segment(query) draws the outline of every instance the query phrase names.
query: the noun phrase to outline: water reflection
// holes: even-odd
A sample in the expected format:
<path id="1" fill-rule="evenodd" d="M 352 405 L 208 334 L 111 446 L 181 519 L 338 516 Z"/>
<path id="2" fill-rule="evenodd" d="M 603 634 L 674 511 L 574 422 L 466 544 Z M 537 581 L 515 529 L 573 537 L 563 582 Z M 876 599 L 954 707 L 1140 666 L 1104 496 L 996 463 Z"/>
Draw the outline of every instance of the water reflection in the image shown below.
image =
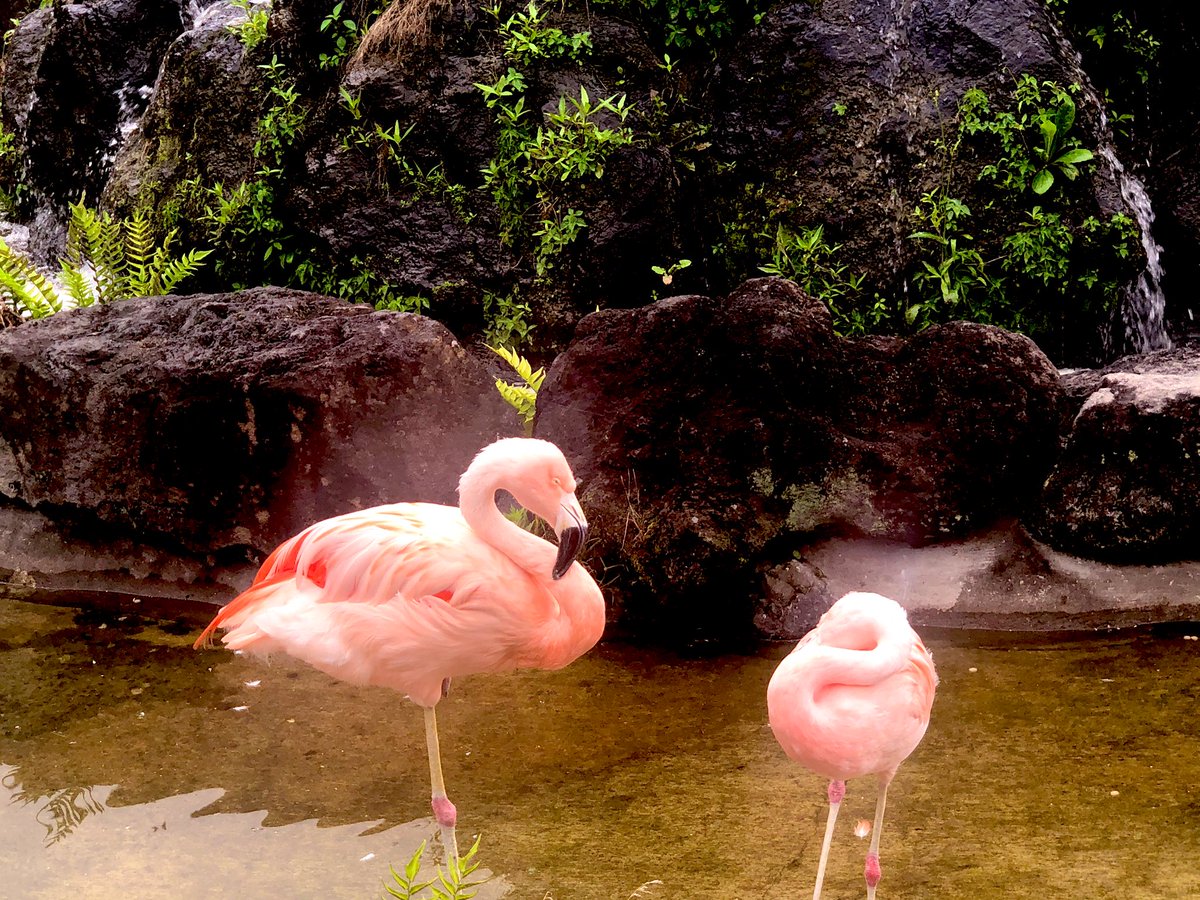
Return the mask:
<path id="1" fill-rule="evenodd" d="M 115 786 L 66 789 L 35 798 L 20 786 L 18 768 L 0 763 L 0 784 L 9 802 L 0 801 L 0 871 L 6 872 L 5 898 L 173 898 L 301 896 L 328 898 L 381 897 L 389 863 L 401 870 L 419 844 L 431 835 L 432 822 L 419 821 L 378 831 L 379 821 L 320 828 L 313 819 L 279 827 L 264 827 L 265 811 L 240 814 L 193 815 L 216 802 L 225 792 L 212 788 L 132 806 L 105 808 Z M 505 881 L 496 878 L 477 895 L 483 900 L 500 897 L 508 890 Z"/>
<path id="2" fill-rule="evenodd" d="M 437 831 L 428 816 L 428 779 L 420 711 L 388 690 L 347 686 L 285 659 L 267 663 L 189 649 L 190 636 L 143 623 L 104 621 L 25 603 L 0 601 L 0 759 L 19 769 L 4 785 L 34 802 L 0 804 L 0 894 L 6 897 L 158 896 L 121 887 L 148 884 L 166 896 L 381 896 L 381 876 Z M 699 661 L 610 643 L 561 671 L 463 679 L 439 708 L 447 782 L 465 835 L 483 832 L 481 860 L 506 878 L 518 900 L 626 900 L 639 888 L 655 900 L 758 900 L 809 895 L 825 819 L 825 784 L 785 758 L 766 727 L 765 687 L 786 646 Z M 1200 758 L 1195 704 L 1200 695 L 1200 644 L 1192 628 L 1071 637 L 925 633 L 942 679 L 928 734 L 892 784 L 883 836 L 881 900 L 1076 897 L 1167 900 L 1200 898 Z M 854 822 L 874 814 L 874 785 L 850 782 L 826 878 L 829 898 L 861 897 L 864 843 L 853 837 Z M 84 816 L 64 839 L 46 845 L 47 826 L 35 816 L 58 791 L 89 784 L 104 813 Z"/>
<path id="3" fill-rule="evenodd" d="M 58 842 L 70 834 L 89 816 L 103 812 L 105 807 L 101 801 L 96 799 L 90 787 L 65 788 L 54 792 L 49 797 L 36 797 L 23 790 L 19 782 L 16 767 L 0 764 L 0 788 L 7 792 L 10 804 L 18 804 L 23 807 L 32 805 L 38 807 L 34 817 L 46 830 L 44 845 L 49 846 Z"/>

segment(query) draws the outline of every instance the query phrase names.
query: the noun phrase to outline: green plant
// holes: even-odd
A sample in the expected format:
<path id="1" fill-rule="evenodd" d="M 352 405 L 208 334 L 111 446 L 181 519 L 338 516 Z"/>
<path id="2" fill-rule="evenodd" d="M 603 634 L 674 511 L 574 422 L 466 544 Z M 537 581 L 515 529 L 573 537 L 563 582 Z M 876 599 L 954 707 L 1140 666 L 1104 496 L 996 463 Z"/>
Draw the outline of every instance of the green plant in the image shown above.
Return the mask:
<path id="1" fill-rule="evenodd" d="M 519 347 L 527 340 L 534 327 L 529 322 L 530 308 L 528 303 L 519 301 L 516 289 L 511 293 L 503 296 L 488 291 L 483 294 L 484 341 L 491 346 Z"/>
<path id="2" fill-rule="evenodd" d="M 504 359 L 519 377 L 520 381 L 510 383 L 497 378 L 496 387 L 501 396 L 517 413 L 521 419 L 527 434 L 531 434 L 536 411 L 537 396 L 545 377 L 545 368 L 533 369 L 529 361 L 512 350 L 503 346 L 490 346 L 491 350 Z"/>
<path id="3" fill-rule="evenodd" d="M 0 123 L 0 163 L 4 162 L 16 155 L 16 142 L 15 135 L 3 127 L 2 123 Z"/>
<path id="4" fill-rule="evenodd" d="M 177 234 L 173 229 L 156 245 L 150 218 L 140 209 L 132 217 L 118 220 L 109 214 L 90 210 L 81 203 L 71 205 L 66 257 L 60 261 L 60 286 L 41 273 L 25 258 L 0 241 L 0 293 L 15 313 L 38 319 L 60 311 L 66 304 L 81 307 L 135 297 L 165 295 L 199 269 L 203 260 L 212 251 L 194 249 L 179 257 L 171 256 L 171 248 Z"/>
<path id="5" fill-rule="evenodd" d="M 332 47 L 329 52 L 319 52 L 319 67 L 326 69 L 339 67 L 353 50 L 360 37 L 358 23 L 349 17 L 343 17 L 344 0 L 339 0 L 328 14 L 322 21 L 319 29 L 321 33 L 329 36 L 332 41 Z"/>
<path id="6" fill-rule="evenodd" d="M 361 94 L 352 94 L 345 86 L 339 87 L 339 93 L 343 107 L 349 112 L 352 118 L 356 121 L 360 120 L 363 116 L 363 112 L 361 108 Z"/>
<path id="7" fill-rule="evenodd" d="M 974 237 L 962 231 L 962 226 L 971 214 L 969 208 L 961 201 L 936 189 L 923 195 L 913 216 L 927 228 L 909 234 L 910 239 L 931 244 L 934 248 L 934 260 L 922 260 L 913 280 L 923 299 L 906 307 L 904 320 L 911 326 L 923 326 L 934 320 L 935 313 L 955 308 L 954 316 L 978 317 L 986 305 L 972 301 L 977 293 L 989 294 L 996 285 L 985 270 L 985 261 L 974 245 Z"/>
<path id="8" fill-rule="evenodd" d="M 1055 170 L 1070 180 L 1077 178 L 1079 165 L 1093 159 L 1093 152 L 1083 147 L 1071 133 L 1077 109 L 1069 91 L 1050 81 L 1040 81 L 1028 74 L 1019 77 L 1014 92 L 1012 109 L 993 111 L 988 97 L 981 89 L 973 88 L 965 92 L 959 106 L 959 138 L 980 135 L 991 135 L 998 141 L 1001 151 L 997 161 L 982 168 L 979 175 L 1005 188 L 1020 192 L 1028 188 L 1037 195 L 1045 194 L 1055 182 Z M 1027 137 L 1035 133 L 1038 137 L 1032 141 Z"/>
<path id="9" fill-rule="evenodd" d="M 1043 210 L 1041 206 L 1035 206 L 1016 230 L 1002 240 L 1004 255 L 1000 263 L 1004 269 L 1046 286 L 1056 285 L 1061 290 L 1067 283 L 1073 234 L 1060 213 Z"/>
<path id="10" fill-rule="evenodd" d="M 536 183 L 573 180 L 590 176 L 600 179 L 604 173 L 604 162 L 614 149 L 632 143 L 632 132 L 627 128 L 611 128 L 600 125 L 604 117 L 624 124 L 630 112 L 624 95 L 616 95 L 592 102 L 585 87 L 580 86 L 578 99 L 560 96 L 557 111 L 546 116 L 550 127 L 539 127 L 536 136 L 524 148 L 529 164 L 529 176 Z"/>
<path id="11" fill-rule="evenodd" d="M 680 259 L 675 262 L 665 267 L 655 265 L 651 267 L 651 271 L 661 277 L 663 284 L 668 286 L 672 284 L 675 273 L 691 266 L 692 262 L 688 259 Z"/>
<path id="12" fill-rule="evenodd" d="M 759 266 L 761 272 L 793 280 L 807 293 L 824 301 L 830 309 L 838 333 L 857 332 L 866 320 L 847 316 L 845 309 L 853 305 L 863 292 L 863 275 L 850 273 L 847 266 L 837 263 L 837 255 L 842 246 L 829 244 L 825 239 L 824 226 L 820 224 L 802 228 L 797 232 L 780 223 L 773 229 L 764 229 L 757 237 L 769 240 L 770 261 Z"/>
<path id="13" fill-rule="evenodd" d="M 252 50 L 266 39 L 268 35 L 267 28 L 269 16 L 269 10 L 256 5 L 250 0 L 229 0 L 233 5 L 243 10 L 246 15 L 246 19 L 226 26 L 226 30 L 236 35 L 247 51 Z"/>
<path id="14" fill-rule="evenodd" d="M 594 101 L 581 85 L 578 98 L 560 96 L 557 110 L 536 127 L 529 121 L 524 94 L 527 85 L 524 74 L 511 64 L 503 74 L 492 84 L 476 83 L 490 109 L 495 110 L 499 132 L 496 155 L 483 170 L 485 190 L 490 193 L 500 213 L 501 241 L 513 247 L 532 243 L 535 269 L 540 278 L 554 268 L 556 257 L 588 227 L 569 185 L 582 179 L 603 177 L 606 160 L 616 148 L 632 143 L 633 133 L 625 124 L 630 111 L 623 94 Z M 499 23 L 506 59 L 521 65 L 556 56 L 577 59 L 592 49 L 586 32 L 570 36 L 544 22 L 544 14 L 531 2 L 525 10 Z M 500 21 L 498 5 L 487 10 Z M 530 226 L 530 210 L 536 215 L 537 227 Z"/>
<path id="15" fill-rule="evenodd" d="M 400 873 L 393 867 L 389 867 L 393 882 L 384 884 L 386 895 L 399 900 L 469 900 L 477 894 L 476 889 L 487 880 L 471 880 L 480 867 L 476 858 L 480 842 L 478 837 L 472 847 L 464 854 L 450 861 L 444 872 L 439 866 L 433 879 L 421 881 L 418 877 L 426 845 L 423 841 Z"/>
<path id="16" fill-rule="evenodd" d="M 538 240 L 535 258 L 535 269 L 538 276 L 544 276 L 553 268 L 555 259 L 566 247 L 572 243 L 587 226 L 586 222 L 581 211 L 570 208 L 561 213 L 550 207 L 544 210 L 538 228 L 533 234 Z"/>
<path id="17" fill-rule="evenodd" d="M 1164 19 L 1154 11 L 1131 3 L 1115 8 L 1109 3 L 1073 3 L 1068 0 L 1046 0 L 1046 7 L 1058 18 L 1060 26 L 1083 51 L 1084 66 L 1102 94 L 1114 129 L 1120 136 L 1131 137 L 1135 111 L 1147 109 L 1151 100 L 1150 87 L 1158 74 L 1160 40 L 1144 22 Z"/>
<path id="18" fill-rule="evenodd" d="M 601 0 L 610 4 L 625 8 L 642 18 L 651 29 L 657 32 L 663 45 L 691 52 L 710 52 L 717 46 L 729 40 L 737 33 L 751 23 L 757 24 L 762 15 L 770 6 L 765 0 Z"/>
<path id="19" fill-rule="evenodd" d="M 540 60 L 566 57 L 577 60 L 593 49 L 589 32 L 579 32 L 568 35 L 558 28 L 545 24 L 545 14 L 530 0 L 524 12 L 518 12 L 500 22 L 500 4 L 484 9 L 499 22 L 499 34 L 503 42 L 503 53 L 506 58 L 521 65 L 528 66 Z"/>

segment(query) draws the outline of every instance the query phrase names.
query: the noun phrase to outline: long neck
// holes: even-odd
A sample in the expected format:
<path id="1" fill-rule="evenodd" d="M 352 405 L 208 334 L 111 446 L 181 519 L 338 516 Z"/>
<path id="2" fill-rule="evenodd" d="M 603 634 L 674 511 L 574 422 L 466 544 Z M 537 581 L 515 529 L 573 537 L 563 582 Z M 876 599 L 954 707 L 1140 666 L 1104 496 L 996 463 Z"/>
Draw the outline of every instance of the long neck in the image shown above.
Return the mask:
<path id="1" fill-rule="evenodd" d="M 549 580 L 557 550 L 553 545 L 521 528 L 501 514 L 495 503 L 496 492 L 504 488 L 502 473 L 494 473 L 488 468 L 482 468 L 460 483 L 460 509 L 464 518 L 477 535 L 531 573 Z"/>
<path id="2" fill-rule="evenodd" d="M 518 665 L 554 669 L 568 664 L 594 645 L 602 635 L 605 622 L 605 609 L 602 596 L 592 577 L 578 564 L 571 566 L 563 577 L 556 581 L 550 578 L 558 550 L 554 545 L 526 531 L 504 517 L 495 504 L 495 493 L 504 487 L 504 474 L 481 467 L 460 482 L 460 509 L 467 522 L 479 536 L 534 576 L 546 589 L 540 596 L 551 602 L 542 609 L 545 615 L 544 627 L 528 633 L 528 644 Z M 536 597 L 530 597 L 531 602 L 539 602 Z"/>
<path id="3" fill-rule="evenodd" d="M 875 646 L 869 649 L 851 649 L 827 643 L 818 643 L 814 649 L 814 677 L 819 678 L 822 684 L 833 684 L 871 686 L 906 668 L 911 651 L 911 640 L 904 635 L 881 628 L 877 632 Z"/>
<path id="4" fill-rule="evenodd" d="M 831 686 L 869 686 L 880 682 L 905 668 L 911 653 L 911 642 L 901 634 L 889 634 L 885 628 L 876 633 L 876 645 L 871 649 L 852 649 L 822 642 L 818 634 L 803 642 L 784 662 L 777 673 L 781 687 L 785 685 L 791 703 L 816 728 L 836 725 L 827 722 L 828 711 L 823 708 L 818 699 L 823 690 Z"/>

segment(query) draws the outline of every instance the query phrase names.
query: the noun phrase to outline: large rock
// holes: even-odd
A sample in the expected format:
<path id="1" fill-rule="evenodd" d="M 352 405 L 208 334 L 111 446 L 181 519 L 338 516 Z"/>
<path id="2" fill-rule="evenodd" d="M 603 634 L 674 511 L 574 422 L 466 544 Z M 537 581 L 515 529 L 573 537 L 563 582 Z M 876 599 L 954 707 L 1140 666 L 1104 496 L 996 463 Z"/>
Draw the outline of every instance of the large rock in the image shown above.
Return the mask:
<path id="1" fill-rule="evenodd" d="M 1057 38 L 1041 0 L 978 3 L 961 0 L 885 3 L 874 0 L 795 1 L 774 6 L 754 29 L 718 60 L 707 99 L 713 110 L 716 176 L 704 189 L 711 209 L 730 235 L 752 228 L 770 212 L 794 229 L 823 225 L 826 244 L 841 246 L 837 262 L 865 276 L 866 296 L 908 297 L 910 274 L 928 247 L 908 238 L 916 230 L 927 230 L 912 215 L 922 195 L 936 190 L 964 200 L 973 212 L 967 231 L 979 238 L 983 255 L 1006 255 L 998 239 L 1017 228 L 1034 202 L 997 202 L 975 178 L 984 163 L 968 140 L 952 159 L 945 147 L 953 138 L 957 105 L 968 88 L 984 88 L 998 110 L 1012 94 L 1015 76 L 1027 74 L 1065 86 L 1088 79 L 1077 67 L 1071 48 Z M 1014 301 L 1055 341 L 1042 344 L 1060 360 L 1098 357 L 1102 319 L 1096 312 L 1108 299 L 1101 290 L 1084 298 L 1077 290 L 1064 301 L 1057 282 L 1049 288 L 1036 281 L 1021 284 Z M 1085 216 L 1134 212 L 1122 195 L 1117 173 L 1098 159 L 1070 186 L 1061 177 L 1054 191 L 1067 190 L 1067 220 L 1077 232 Z M 1093 150 L 1110 139 L 1095 94 L 1081 93 L 1075 132 Z M 1067 302 L 1071 311 L 1067 330 L 1042 312 Z M 1131 264 L 1113 276 L 1131 280 L 1137 269 Z M 736 254 L 736 240 L 725 237 L 725 249 Z M 747 185 L 739 195 L 732 186 Z"/>
<path id="2" fill-rule="evenodd" d="M 85 197 L 95 201 L 107 181 L 117 149 L 144 110 L 169 42 L 182 31 L 179 0 L 107 0 L 88 4 L 58 4 L 31 12 L 20 21 L 6 49 L 2 92 L 3 126 L 14 135 L 20 166 L 15 178 L 28 192 L 22 201 L 25 213 L 39 212 L 42 220 L 30 248 L 44 258 L 56 260 L 64 233 L 66 205 Z"/>
<path id="3" fill-rule="evenodd" d="M 103 197 L 106 207 L 127 215 L 139 207 L 156 209 L 176 198 L 183 182 L 195 178 L 206 187 L 220 183 L 226 194 L 252 177 L 257 165 L 254 149 L 265 89 L 263 75 L 229 26 L 246 21 L 246 11 L 217 1 L 200 12 L 190 26 L 170 44 L 145 112 L 120 148 Z"/>
<path id="4" fill-rule="evenodd" d="M 616 598 L 619 612 L 638 628 L 669 625 L 685 634 L 712 632 L 749 623 L 749 600 L 757 564 L 786 557 L 820 535 L 835 533 L 893 537 L 917 544 L 960 535 L 1022 510 L 1036 494 L 1057 445 L 1062 395 L 1056 370 L 1029 340 L 988 326 L 957 324 L 932 329 L 911 340 L 844 341 L 833 335 L 826 307 L 781 279 L 757 279 L 724 298 L 678 297 L 632 311 L 601 311 L 583 320 L 575 342 L 554 364 L 541 391 L 536 433 L 563 446 L 583 485 L 582 501 L 594 526 L 593 560 L 633 590 Z"/>
<path id="5" fill-rule="evenodd" d="M 0 493 L 12 503 L 37 508 L 89 535 L 133 536 L 148 543 L 219 558 L 255 559 L 311 521 L 350 510 L 403 499 L 456 503 L 457 479 L 479 447 L 519 426 L 485 372 L 441 325 L 423 317 L 377 311 L 312 294 L 268 288 L 227 295 L 153 298 L 70 312 L 0 334 L 0 391 L 14 400 L 0 415 Z"/>
<path id="6" fill-rule="evenodd" d="M 1156 561 L 1200 558 L 1200 401 L 1200 348 L 1182 348 L 1123 359 L 1100 371 L 1081 371 L 1065 376 L 1065 382 L 1078 407 L 1061 455 L 1045 484 L 1039 511 L 1032 524 L 1037 534 L 1057 549 L 1099 559 Z"/>

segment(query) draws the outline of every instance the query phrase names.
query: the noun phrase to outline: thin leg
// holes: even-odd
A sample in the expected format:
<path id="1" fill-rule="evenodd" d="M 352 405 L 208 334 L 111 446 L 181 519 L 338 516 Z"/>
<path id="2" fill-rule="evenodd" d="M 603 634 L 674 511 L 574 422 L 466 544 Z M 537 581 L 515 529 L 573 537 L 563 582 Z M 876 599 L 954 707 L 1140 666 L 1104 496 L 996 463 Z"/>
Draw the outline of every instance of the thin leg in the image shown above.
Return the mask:
<path id="1" fill-rule="evenodd" d="M 845 794 L 845 781 L 835 780 L 830 782 L 828 790 L 829 809 L 826 828 L 819 863 L 814 891 L 813 900 L 819 900 L 824 879 L 828 855 L 831 845 L 834 829 L 840 806 Z"/>
<path id="2" fill-rule="evenodd" d="M 867 885 L 867 900 L 874 900 L 877 886 L 881 878 L 881 869 L 879 859 L 879 848 L 882 825 L 886 803 L 887 791 L 894 773 L 881 774 L 872 839 L 866 859 L 864 873 Z"/>
<path id="3" fill-rule="evenodd" d="M 440 749 L 437 730 L 435 708 L 429 707 L 424 709 L 426 733 L 432 792 L 431 806 L 441 831 L 442 840 L 449 860 L 457 860 L 459 856 L 455 833 L 456 817 L 456 808 L 447 797 L 440 760 Z"/>

